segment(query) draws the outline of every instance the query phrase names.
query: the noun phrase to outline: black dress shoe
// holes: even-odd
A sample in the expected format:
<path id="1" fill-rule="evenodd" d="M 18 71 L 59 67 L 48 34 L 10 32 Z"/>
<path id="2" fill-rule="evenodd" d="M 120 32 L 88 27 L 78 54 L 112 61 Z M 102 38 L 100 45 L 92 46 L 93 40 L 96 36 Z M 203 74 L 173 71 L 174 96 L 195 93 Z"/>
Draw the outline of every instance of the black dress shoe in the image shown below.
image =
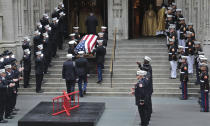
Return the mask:
<path id="1" fill-rule="evenodd" d="M 86 95 L 86 90 L 85 91 L 84 89 L 83 94 Z"/>
<path id="2" fill-rule="evenodd" d="M 13 111 L 19 111 L 19 109 L 15 108 L 14 107 Z"/>
<path id="3" fill-rule="evenodd" d="M 0 123 L 7 123 L 9 121 L 5 120 L 0 120 Z"/>
<path id="4" fill-rule="evenodd" d="M 41 89 L 40 91 L 36 91 L 36 93 L 43 93 L 43 91 Z"/>
<path id="5" fill-rule="evenodd" d="M 100 79 L 99 81 L 97 81 L 98 84 L 102 82 Z"/>
<path id="6" fill-rule="evenodd" d="M 17 113 L 13 112 L 12 111 L 11 115 L 17 115 Z"/>
<path id="7" fill-rule="evenodd" d="M 5 116 L 5 119 L 13 119 L 15 117 L 13 116 Z"/>
<path id="8" fill-rule="evenodd" d="M 82 95 L 84 94 L 80 95 L 80 97 L 85 97 Z"/>

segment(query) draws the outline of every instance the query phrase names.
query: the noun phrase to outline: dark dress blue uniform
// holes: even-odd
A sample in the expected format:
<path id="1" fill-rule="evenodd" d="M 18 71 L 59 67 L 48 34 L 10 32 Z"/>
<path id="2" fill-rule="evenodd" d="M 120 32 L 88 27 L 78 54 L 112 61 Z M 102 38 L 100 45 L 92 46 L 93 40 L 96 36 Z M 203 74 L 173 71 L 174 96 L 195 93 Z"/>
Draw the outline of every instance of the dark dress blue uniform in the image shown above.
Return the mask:
<path id="1" fill-rule="evenodd" d="M 76 62 L 76 74 L 77 74 L 79 78 L 78 83 L 79 90 L 80 92 L 80 96 L 83 97 L 83 91 L 85 95 L 86 91 L 87 85 L 87 83 L 88 66 L 88 60 L 86 58 L 82 57 L 81 57 L 77 59 Z M 84 81 L 84 86 L 82 90 L 82 87 L 82 81 Z"/>
<path id="2" fill-rule="evenodd" d="M 188 79 L 188 64 L 185 62 L 184 64 L 183 62 L 180 68 L 181 72 L 180 70 L 180 78 L 182 90 L 182 95 L 181 99 L 184 100 L 186 100 L 188 97 L 187 85 Z"/>
<path id="3" fill-rule="evenodd" d="M 135 86 L 135 95 L 136 105 L 138 106 L 139 116 L 140 114 L 141 125 L 143 126 L 147 126 L 148 124 L 149 119 L 148 118 L 148 114 L 147 116 L 148 112 L 147 113 L 148 107 L 147 109 L 148 105 L 148 98 L 147 85 L 148 87 L 147 80 L 145 78 L 141 78 L 143 79 L 139 80 Z M 142 105 L 140 105 L 140 103 L 145 103 Z"/>
<path id="4" fill-rule="evenodd" d="M 209 112 L 209 76 L 207 72 L 208 71 L 202 71 L 200 81 L 201 96 L 201 111 L 204 112 Z"/>
<path id="5" fill-rule="evenodd" d="M 33 39 L 34 45 L 34 56 L 36 56 L 36 52 L 38 51 L 38 47 L 37 46 L 41 44 L 42 44 L 42 39 L 41 35 L 36 35 L 36 37 L 35 35 Z"/>
<path id="6" fill-rule="evenodd" d="M 106 54 L 106 48 L 105 47 L 101 45 L 102 46 L 98 46 L 93 52 L 94 53 L 96 53 L 96 61 L 97 65 L 98 77 L 98 82 L 101 82 L 102 80 L 102 69 L 104 62 L 104 58 Z"/>
<path id="7" fill-rule="evenodd" d="M 23 70 L 24 74 L 24 88 L 27 88 L 29 85 L 30 76 L 31 70 L 31 55 L 29 54 L 24 54 L 23 58 L 23 62 L 24 72 Z"/>
<path id="8" fill-rule="evenodd" d="M 147 109 L 149 110 L 147 110 L 148 114 L 147 113 L 149 121 L 152 113 L 152 101 L 153 87 L 153 83 L 152 70 L 152 66 L 148 63 L 149 64 L 144 63 L 142 66 L 140 63 L 139 67 L 141 71 L 142 70 L 147 71 L 146 80 L 147 78 L 148 86 L 147 85 L 148 93 L 148 105 Z"/>
<path id="9" fill-rule="evenodd" d="M 3 121 L 4 118 L 3 117 L 5 113 L 6 104 L 6 100 L 9 100 L 7 98 L 7 94 L 8 84 L 6 82 L 4 77 L 0 76 L 0 122 Z"/>
<path id="10" fill-rule="evenodd" d="M 44 62 L 42 57 L 37 57 L 35 60 L 35 67 L 36 81 L 36 92 L 42 91 L 41 90 L 41 86 L 43 78 L 44 68 Z"/>
<path id="11" fill-rule="evenodd" d="M 15 87 L 8 87 L 7 94 L 8 92 L 7 97 L 6 105 L 5 118 L 6 118 L 10 116 L 11 116 L 11 114 L 13 110 L 13 103 L 14 97 L 13 99 L 14 95 L 14 91 L 16 90 Z M 7 83 L 8 86 L 10 82 L 11 84 L 13 79 L 14 79 L 14 75 L 12 71 L 10 72 L 6 72 L 5 83 Z"/>
<path id="12" fill-rule="evenodd" d="M 74 92 L 76 79 L 76 73 L 75 62 L 71 60 L 67 60 L 69 61 L 64 62 L 62 72 L 62 78 L 66 80 L 66 85 L 68 94 L 69 93 Z"/>
<path id="13" fill-rule="evenodd" d="M 52 57 L 55 57 L 56 55 L 58 43 L 58 24 L 56 23 L 51 23 L 50 25 L 52 29 L 51 31 L 52 41 Z"/>

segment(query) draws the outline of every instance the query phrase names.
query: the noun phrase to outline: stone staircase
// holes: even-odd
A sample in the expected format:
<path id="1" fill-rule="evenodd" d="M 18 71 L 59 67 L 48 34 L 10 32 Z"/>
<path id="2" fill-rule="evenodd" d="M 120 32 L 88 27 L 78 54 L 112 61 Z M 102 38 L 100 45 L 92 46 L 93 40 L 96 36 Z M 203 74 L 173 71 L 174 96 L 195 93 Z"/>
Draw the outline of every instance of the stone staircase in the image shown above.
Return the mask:
<path id="1" fill-rule="evenodd" d="M 136 82 L 136 71 L 138 68 L 135 61 L 139 61 L 143 62 L 143 58 L 145 55 L 150 56 L 152 60 L 151 64 L 153 69 L 153 73 L 154 95 L 157 96 L 176 96 L 181 94 L 179 87 L 180 83 L 178 78 L 173 80 L 169 79 L 170 73 L 170 66 L 168 61 L 168 57 L 167 48 L 165 44 L 166 43 L 164 38 L 140 38 L 142 39 L 126 40 L 117 41 L 116 56 L 114 63 L 114 73 L 112 81 L 113 88 L 111 88 L 111 81 L 109 69 L 110 69 L 111 52 L 113 45 L 113 41 L 110 40 L 108 43 L 106 59 L 105 60 L 105 68 L 103 71 L 103 84 L 96 84 L 97 79 L 96 68 L 94 61 L 90 60 L 90 76 L 88 79 L 88 84 L 87 93 L 88 95 L 103 96 L 128 96 L 130 89 Z M 52 63 L 53 67 L 49 68 L 50 74 L 45 75 L 44 78 L 47 82 L 41 86 L 44 91 L 44 94 L 50 94 L 57 95 L 61 94 L 62 90 L 66 90 L 65 80 L 63 80 L 61 75 L 63 62 L 66 60 L 65 56 L 67 52 L 67 48 L 64 50 L 59 50 L 58 52 L 59 58 L 53 59 Z M 19 90 L 20 94 L 35 94 L 35 77 L 33 68 L 32 66 L 31 80 L 30 82 L 31 88 L 25 88 L 27 89 L 21 88 Z M 195 86 L 193 82 L 196 80 L 194 78 L 190 78 L 189 87 L 189 94 L 192 96 L 197 96 L 199 87 Z"/>

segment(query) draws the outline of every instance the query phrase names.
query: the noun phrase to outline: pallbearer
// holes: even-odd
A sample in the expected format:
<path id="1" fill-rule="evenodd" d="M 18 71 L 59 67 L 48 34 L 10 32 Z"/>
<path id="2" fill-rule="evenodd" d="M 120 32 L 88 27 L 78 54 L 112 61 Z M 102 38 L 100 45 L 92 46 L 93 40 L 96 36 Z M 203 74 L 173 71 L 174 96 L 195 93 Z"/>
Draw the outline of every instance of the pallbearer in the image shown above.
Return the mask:
<path id="1" fill-rule="evenodd" d="M 104 39 L 108 40 L 107 27 L 105 26 L 101 26 L 101 32 L 105 33 L 104 34 L 103 37 L 104 35 Z"/>
<path id="2" fill-rule="evenodd" d="M 87 82 L 88 84 L 87 80 L 88 68 L 88 60 L 85 58 L 84 57 L 85 52 L 84 51 L 80 51 L 78 52 L 79 56 L 79 57 L 76 61 L 76 72 L 79 78 L 78 83 L 79 90 L 80 94 L 80 97 L 83 97 L 84 94 L 86 94 Z M 84 85 L 82 89 L 82 86 L 82 82 L 84 82 Z"/>
<path id="3" fill-rule="evenodd" d="M 103 45 L 103 40 L 97 40 L 98 44 L 98 46 L 93 52 L 94 55 L 96 52 L 96 57 L 97 69 L 98 79 L 97 83 L 101 83 L 102 81 L 102 68 L 104 65 L 104 58 L 106 54 L 106 49 Z"/>
<path id="4" fill-rule="evenodd" d="M 182 95 L 180 99 L 182 100 L 186 100 L 188 97 L 187 85 L 188 79 L 188 70 L 187 57 L 185 56 L 180 57 L 182 58 L 182 63 L 180 69 L 180 79 L 181 83 Z"/>
<path id="5" fill-rule="evenodd" d="M 76 66 L 74 61 L 72 61 L 73 56 L 72 54 L 68 54 L 65 56 L 69 59 L 65 62 L 64 61 L 62 72 L 62 78 L 66 80 L 66 85 L 68 94 L 69 93 L 74 92 L 75 88 L 76 78 L 76 68 L 75 68 Z M 71 99 L 73 100 L 73 95 Z"/>
<path id="6" fill-rule="evenodd" d="M 74 28 L 73 26 L 75 37 L 75 39 L 79 42 L 81 40 L 80 36 L 81 38 L 79 31 L 79 27 L 75 26 Z"/>

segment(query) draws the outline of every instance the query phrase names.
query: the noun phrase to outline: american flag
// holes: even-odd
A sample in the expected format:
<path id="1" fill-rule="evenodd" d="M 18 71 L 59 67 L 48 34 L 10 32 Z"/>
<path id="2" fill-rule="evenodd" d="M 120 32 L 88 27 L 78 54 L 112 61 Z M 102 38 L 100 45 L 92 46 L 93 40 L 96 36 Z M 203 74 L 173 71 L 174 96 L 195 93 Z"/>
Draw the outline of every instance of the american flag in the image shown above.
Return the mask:
<path id="1" fill-rule="evenodd" d="M 98 36 L 96 35 L 89 34 L 91 35 L 86 35 L 84 36 L 76 47 L 75 50 L 75 52 L 84 51 L 85 51 L 86 55 L 87 53 L 91 53 L 95 47 Z"/>

